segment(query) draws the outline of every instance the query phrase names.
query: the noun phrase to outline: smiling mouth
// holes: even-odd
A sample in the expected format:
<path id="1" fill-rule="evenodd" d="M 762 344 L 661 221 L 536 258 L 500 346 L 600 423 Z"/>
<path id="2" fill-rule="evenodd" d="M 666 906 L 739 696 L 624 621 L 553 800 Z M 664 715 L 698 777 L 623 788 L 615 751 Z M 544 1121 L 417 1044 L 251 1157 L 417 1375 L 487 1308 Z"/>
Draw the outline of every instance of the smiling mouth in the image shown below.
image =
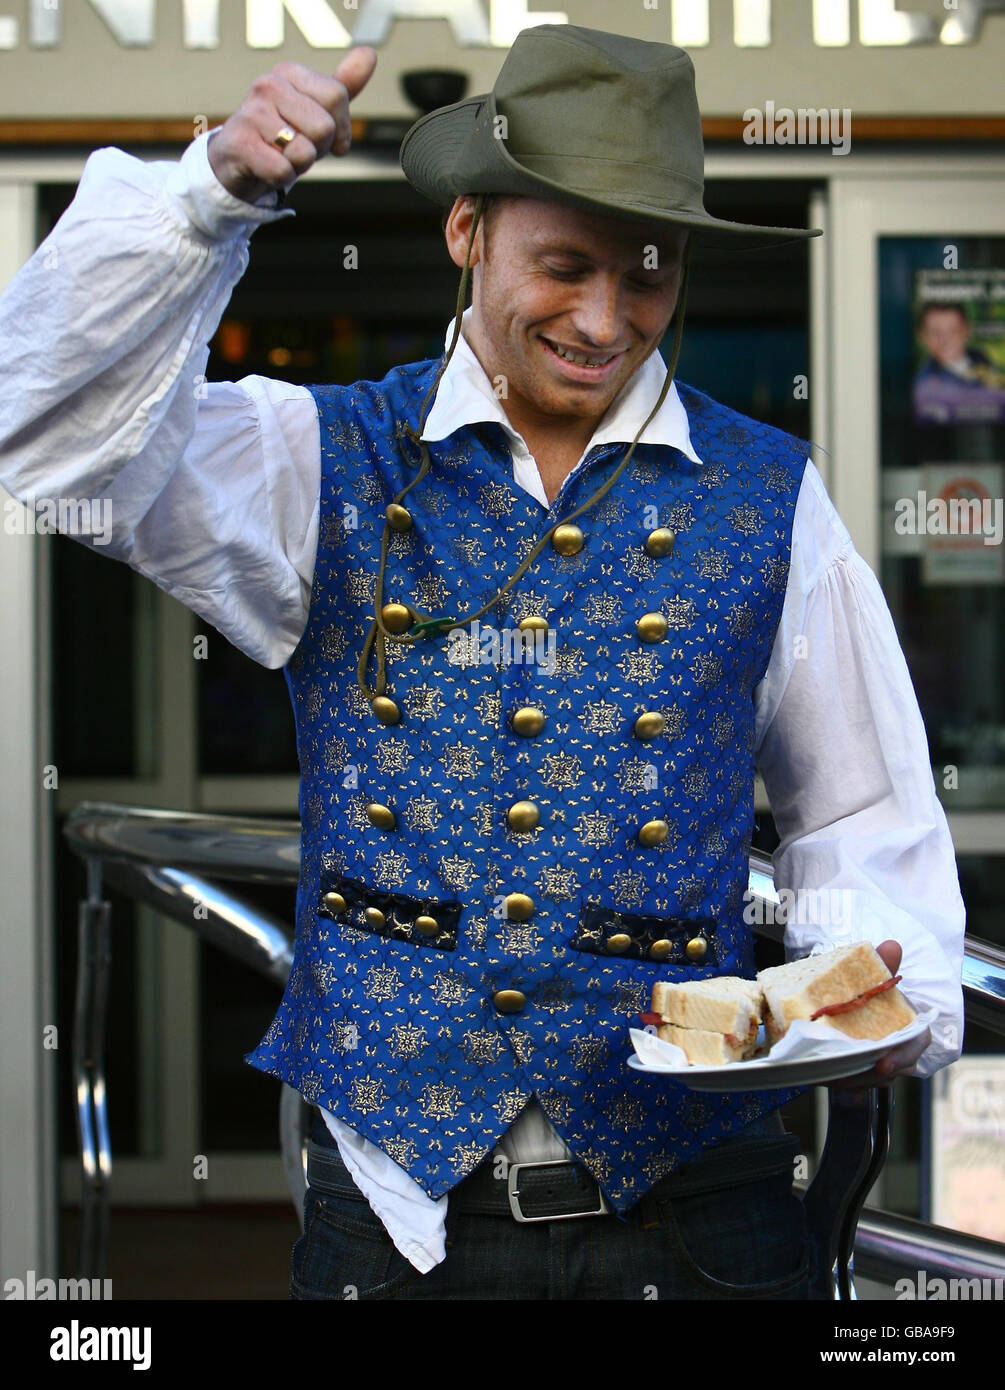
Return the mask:
<path id="1" fill-rule="evenodd" d="M 578 366 L 598 369 L 606 366 L 617 357 L 621 356 L 621 352 L 608 354 L 604 356 L 589 356 L 558 344 L 542 336 L 542 340 L 550 350 L 563 360 Z"/>

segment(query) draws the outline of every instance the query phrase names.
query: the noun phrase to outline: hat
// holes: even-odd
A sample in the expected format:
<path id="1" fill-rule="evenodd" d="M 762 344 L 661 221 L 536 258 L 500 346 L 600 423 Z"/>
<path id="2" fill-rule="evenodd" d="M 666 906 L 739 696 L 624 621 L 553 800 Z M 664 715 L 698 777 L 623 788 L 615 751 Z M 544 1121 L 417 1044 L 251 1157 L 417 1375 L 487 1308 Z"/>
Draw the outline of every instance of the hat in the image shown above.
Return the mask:
<path id="1" fill-rule="evenodd" d="M 553 200 L 613 215 L 687 227 L 698 233 L 726 233 L 730 237 L 805 238 L 820 234 L 818 229 L 767 227 L 715 218 L 705 211 L 703 141 L 691 59 L 686 52 L 674 46 L 571 25 L 542 24 L 522 30 L 513 41 L 491 91 L 437 109 L 420 118 L 405 134 L 400 150 L 401 167 L 414 188 L 443 207 L 462 195 L 492 192 Z"/>

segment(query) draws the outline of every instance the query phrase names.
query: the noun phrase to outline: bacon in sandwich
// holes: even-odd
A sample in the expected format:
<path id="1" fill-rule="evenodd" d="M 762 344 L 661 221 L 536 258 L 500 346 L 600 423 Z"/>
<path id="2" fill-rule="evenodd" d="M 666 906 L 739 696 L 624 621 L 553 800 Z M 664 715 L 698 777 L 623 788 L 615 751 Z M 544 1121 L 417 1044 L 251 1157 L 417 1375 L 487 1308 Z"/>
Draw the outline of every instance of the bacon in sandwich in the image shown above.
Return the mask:
<path id="1" fill-rule="evenodd" d="M 786 1033 L 793 1020 L 803 1018 L 825 1023 L 852 1038 L 878 1040 L 909 1024 L 917 1014 L 896 986 L 901 977 L 893 976 L 871 943 L 860 942 L 761 971 L 756 980 L 764 991 L 766 1032 L 772 1044 Z"/>

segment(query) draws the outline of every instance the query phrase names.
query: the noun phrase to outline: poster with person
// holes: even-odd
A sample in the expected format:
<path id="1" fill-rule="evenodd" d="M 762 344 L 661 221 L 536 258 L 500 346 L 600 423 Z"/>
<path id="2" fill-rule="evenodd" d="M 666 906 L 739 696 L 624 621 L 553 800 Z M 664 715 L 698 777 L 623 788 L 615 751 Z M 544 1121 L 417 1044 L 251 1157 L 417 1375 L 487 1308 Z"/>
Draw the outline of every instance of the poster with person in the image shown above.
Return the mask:
<path id="1" fill-rule="evenodd" d="M 916 423 L 945 425 L 1005 423 L 1005 271 L 996 269 L 958 270 L 922 270 L 915 272 L 914 312 L 916 367 L 913 385 L 913 410 Z"/>

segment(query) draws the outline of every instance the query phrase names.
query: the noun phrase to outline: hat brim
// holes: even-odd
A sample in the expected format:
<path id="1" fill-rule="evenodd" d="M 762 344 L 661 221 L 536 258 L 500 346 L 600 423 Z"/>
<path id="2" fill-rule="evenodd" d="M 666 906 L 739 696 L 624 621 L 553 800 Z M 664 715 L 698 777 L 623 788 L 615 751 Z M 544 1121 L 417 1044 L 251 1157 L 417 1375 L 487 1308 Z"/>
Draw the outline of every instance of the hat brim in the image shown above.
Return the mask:
<path id="1" fill-rule="evenodd" d="M 462 152 L 467 150 L 483 105 L 492 102 L 491 92 L 467 98 L 435 110 L 420 118 L 405 134 L 398 154 L 405 177 L 418 191 L 442 207 L 449 207 L 458 196 L 490 192 L 547 199 L 625 219 L 686 227 L 708 244 L 749 246 L 752 240 L 761 239 L 767 244 L 811 238 L 822 234 L 822 229 L 778 227 L 744 223 L 717 218 L 703 212 L 677 210 L 636 201 L 578 192 L 521 164 L 509 152 L 503 139 L 483 140 L 481 152 L 483 173 L 460 188 L 455 172 Z"/>

